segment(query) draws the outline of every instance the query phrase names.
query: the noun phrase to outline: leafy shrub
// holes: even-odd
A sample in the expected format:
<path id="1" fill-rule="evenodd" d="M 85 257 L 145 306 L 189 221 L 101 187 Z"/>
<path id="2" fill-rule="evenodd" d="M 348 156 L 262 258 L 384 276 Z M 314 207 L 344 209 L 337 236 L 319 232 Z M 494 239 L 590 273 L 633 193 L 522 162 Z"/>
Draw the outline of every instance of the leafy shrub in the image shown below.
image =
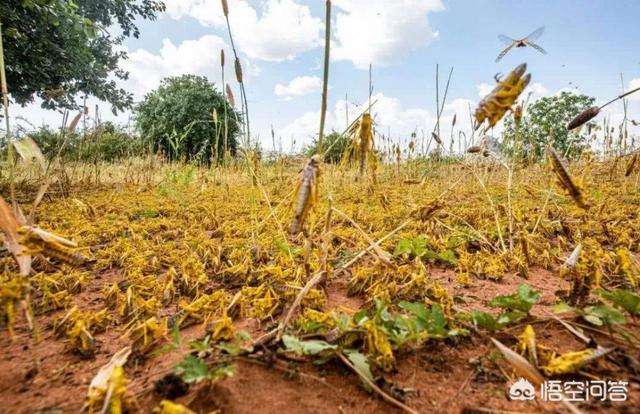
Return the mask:
<path id="1" fill-rule="evenodd" d="M 542 159 L 547 143 L 553 143 L 557 151 L 562 154 L 566 152 L 569 159 L 578 155 L 586 148 L 587 135 L 580 132 L 569 132 L 566 127 L 568 122 L 584 110 L 593 105 L 595 98 L 564 91 L 558 95 L 541 98 L 527 108 L 519 126 L 516 125 L 512 117 L 506 119 L 503 137 L 503 148 L 505 152 L 513 156 L 521 156 L 532 159 Z"/>
<path id="2" fill-rule="evenodd" d="M 64 160 L 73 160 L 87 162 L 95 162 L 99 161 L 114 162 L 128 157 L 142 155 L 148 150 L 148 145 L 138 136 L 133 135 L 108 122 L 82 134 L 75 132 L 56 131 L 48 127 L 44 127 L 28 134 L 38 145 L 45 157 L 50 160 L 57 156 L 58 152 Z"/>
<path id="3" fill-rule="evenodd" d="M 323 152 L 325 153 L 324 160 L 325 163 L 332 163 L 336 164 L 340 162 L 350 143 L 349 137 L 336 132 L 332 132 L 324 138 L 323 145 Z M 318 142 L 317 138 L 304 150 L 306 156 L 312 156 L 318 152 Z"/>
<path id="4" fill-rule="evenodd" d="M 192 75 L 165 78 L 158 89 L 146 95 L 144 101 L 137 106 L 137 125 L 143 137 L 152 143 L 154 151 L 159 151 L 172 161 L 182 159 L 208 162 L 213 155 L 212 150 L 217 142 L 218 159 L 222 158 L 225 146 L 225 113 L 228 130 L 228 148 L 234 155 L 237 148 L 237 137 L 240 129 L 239 116 L 224 98 L 222 94 L 204 77 Z M 214 122 L 213 110 L 217 112 L 218 122 Z"/>

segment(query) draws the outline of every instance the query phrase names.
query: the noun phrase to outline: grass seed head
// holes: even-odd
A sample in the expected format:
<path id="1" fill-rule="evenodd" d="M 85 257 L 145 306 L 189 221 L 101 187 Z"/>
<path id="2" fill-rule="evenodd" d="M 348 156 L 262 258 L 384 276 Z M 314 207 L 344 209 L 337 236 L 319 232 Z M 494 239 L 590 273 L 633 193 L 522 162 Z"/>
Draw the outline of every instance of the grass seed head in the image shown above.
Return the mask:
<path id="1" fill-rule="evenodd" d="M 221 0 L 222 7 L 223 11 L 225 17 L 228 17 L 229 11 L 228 3 L 227 0 Z"/>
<path id="2" fill-rule="evenodd" d="M 241 64 L 239 59 L 237 57 L 235 60 L 235 72 L 238 83 L 242 83 L 243 81 L 243 76 Z"/>
<path id="3" fill-rule="evenodd" d="M 234 107 L 236 106 L 235 101 L 235 99 L 231 88 L 229 84 L 227 82 L 226 88 L 226 92 L 227 98 L 231 106 Z"/>
<path id="4" fill-rule="evenodd" d="M 567 130 L 572 130 L 577 128 L 583 125 L 598 115 L 600 111 L 600 108 L 596 106 L 587 109 L 582 112 L 569 122 L 567 126 Z"/>

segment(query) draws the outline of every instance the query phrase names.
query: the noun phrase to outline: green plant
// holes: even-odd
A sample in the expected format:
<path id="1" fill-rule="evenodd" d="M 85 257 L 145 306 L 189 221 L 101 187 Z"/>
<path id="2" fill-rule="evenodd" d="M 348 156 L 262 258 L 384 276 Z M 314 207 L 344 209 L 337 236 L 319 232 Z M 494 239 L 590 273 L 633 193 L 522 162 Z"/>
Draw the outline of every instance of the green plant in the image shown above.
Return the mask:
<path id="1" fill-rule="evenodd" d="M 139 37 L 138 24 L 145 19 L 153 20 L 165 9 L 164 2 L 155 0 L 78 0 L 74 1 L 52 0 L 3 0 L 0 4 L 0 20 L 5 43 L 5 55 L 7 62 L 7 77 L 13 99 L 20 104 L 27 104 L 37 97 L 43 100 L 42 106 L 50 108 L 76 108 L 76 99 L 87 94 L 112 103 L 114 112 L 131 107 L 133 101 L 132 94 L 117 86 L 112 78 L 126 79 L 127 73 L 118 67 L 120 60 L 126 57 L 126 53 L 116 49 L 127 37 Z M 108 35 L 107 30 L 120 33 L 114 36 Z"/>
<path id="2" fill-rule="evenodd" d="M 526 284 L 520 285 L 516 294 L 508 295 L 499 295 L 490 301 L 490 306 L 505 309 L 502 313 L 496 316 L 486 312 L 476 310 L 472 310 L 470 314 L 462 314 L 458 316 L 463 319 L 470 320 L 477 326 L 493 332 L 502 328 L 525 317 L 540 297 L 540 293 L 532 289 Z"/>
<path id="3" fill-rule="evenodd" d="M 396 246 L 394 250 L 394 256 L 402 256 L 416 258 L 424 258 L 432 261 L 450 264 L 456 264 L 456 258 L 455 253 L 452 249 L 447 248 L 441 252 L 437 252 L 431 249 L 426 238 L 423 236 L 416 236 L 418 237 L 401 239 Z M 447 243 L 447 247 L 449 247 L 449 243 Z"/>
<path id="4" fill-rule="evenodd" d="M 137 125 L 142 136 L 152 144 L 154 151 L 159 151 L 172 160 L 184 159 L 208 163 L 213 155 L 217 153 L 219 162 L 224 154 L 224 140 L 215 138 L 224 135 L 225 121 L 228 128 L 228 148 L 234 155 L 237 148 L 237 136 L 240 130 L 238 115 L 219 91 L 204 77 L 192 75 L 185 75 L 178 77 L 165 78 L 157 89 L 146 95 L 144 100 L 136 107 Z M 214 121 L 213 115 L 214 109 L 219 116 L 226 116 L 226 120 Z M 216 141 L 218 145 L 217 151 L 213 151 Z"/>
<path id="5" fill-rule="evenodd" d="M 512 156 L 539 160 L 544 156 L 546 145 L 551 142 L 558 152 L 572 158 L 580 154 L 586 148 L 587 134 L 574 131 L 568 131 L 566 126 L 569 121 L 584 110 L 592 106 L 595 98 L 564 91 L 557 95 L 541 98 L 526 108 L 525 114 L 519 123 L 515 122 L 514 117 L 510 117 L 505 120 L 505 127 L 502 139 L 502 147 L 504 152 Z"/>
<path id="6" fill-rule="evenodd" d="M 631 314 L 636 315 L 640 315 L 640 296 L 628 290 L 618 289 L 619 290 L 611 291 L 601 290 L 598 292 L 600 296 L 607 300 L 611 302 L 615 305 L 625 310 Z"/>
<path id="7" fill-rule="evenodd" d="M 186 383 L 198 383 L 204 381 L 214 381 L 230 377 L 234 374 L 234 365 L 221 364 L 212 369 L 207 364 L 202 358 L 190 354 L 183 359 L 175 368 L 175 373 L 181 376 Z"/>
<path id="8" fill-rule="evenodd" d="M 343 156 L 351 156 L 345 153 L 348 149 L 350 144 L 350 140 L 347 136 L 334 131 L 324 137 L 323 143 L 324 153 L 324 163 L 330 163 L 337 164 L 341 162 Z M 316 137 L 312 142 L 304 151 L 305 155 L 310 157 L 319 152 L 319 143 Z"/>

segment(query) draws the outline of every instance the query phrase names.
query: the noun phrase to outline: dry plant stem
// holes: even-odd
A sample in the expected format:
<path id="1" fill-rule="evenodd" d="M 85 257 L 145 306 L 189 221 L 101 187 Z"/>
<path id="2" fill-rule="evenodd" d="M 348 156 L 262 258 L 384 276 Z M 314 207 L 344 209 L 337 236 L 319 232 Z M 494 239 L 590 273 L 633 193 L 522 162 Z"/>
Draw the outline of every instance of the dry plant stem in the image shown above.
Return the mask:
<path id="1" fill-rule="evenodd" d="M 401 409 L 405 412 L 412 414 L 418 414 L 418 412 L 399 401 L 386 393 L 373 382 L 365 375 L 358 370 L 349 360 L 345 355 L 340 352 L 336 354 L 344 364 L 358 375 L 362 380 L 364 382 L 385 401 Z"/>
<path id="2" fill-rule="evenodd" d="M 2 93 L 4 113 L 6 128 L 6 138 L 8 158 L 10 183 L 10 195 L 12 204 L 15 203 L 15 180 L 14 153 L 13 142 L 11 134 L 9 114 L 8 86 L 7 84 L 5 68 L 4 55 L 2 32 L 2 25 L 0 22 L 0 82 Z"/>
<path id="3" fill-rule="evenodd" d="M 394 267 L 390 261 L 388 257 L 388 253 L 382 250 L 370 236 L 352 219 L 343 212 L 339 210 L 332 206 L 333 211 L 351 223 L 363 236 L 370 246 L 374 251 L 379 259 L 385 264 L 391 267 Z"/>
<path id="4" fill-rule="evenodd" d="M 253 169 L 249 160 L 245 157 L 248 168 L 257 186 L 260 190 L 270 210 L 269 217 L 273 217 L 274 221 L 276 224 L 283 240 L 287 240 L 287 237 L 281 222 L 275 214 L 270 200 L 266 191 L 262 185 L 259 178 Z M 292 261 L 294 260 L 293 255 L 290 251 L 289 253 L 290 258 Z"/>
<path id="5" fill-rule="evenodd" d="M 247 147 L 251 146 L 250 145 L 250 134 L 249 113 L 247 103 L 246 94 L 243 82 L 240 82 L 241 93 L 242 97 L 241 97 L 243 104 L 246 123 L 247 141 Z M 235 61 L 239 61 L 239 60 L 232 34 L 229 20 L 227 12 L 225 14 L 225 18 L 233 54 L 234 52 Z"/>
<path id="6" fill-rule="evenodd" d="M 493 212 L 497 231 L 503 252 L 507 252 L 506 246 L 504 242 L 500 225 L 498 213 L 494 203 L 484 183 L 480 177 L 479 177 L 474 169 L 473 173 L 483 190 L 489 202 Z"/>
<path id="7" fill-rule="evenodd" d="M 317 272 L 307 283 L 297 296 L 294 301 L 291 307 L 283 320 L 277 328 L 276 341 L 280 340 L 284 331 L 300 305 L 305 296 L 323 279 L 326 274 L 325 272 Z"/>
<path id="8" fill-rule="evenodd" d="M 330 242 L 331 229 L 332 207 L 332 199 L 333 198 L 329 197 L 329 208 L 325 220 L 325 224 L 324 231 L 322 237 L 322 241 L 321 245 L 322 251 L 322 268 L 323 272 L 327 273 L 329 268 L 328 263 L 329 250 Z"/>
<path id="9" fill-rule="evenodd" d="M 356 262 L 363 257 L 375 247 L 373 246 L 380 246 L 380 244 L 401 230 L 409 224 L 412 220 L 407 220 L 401 224 L 393 230 L 377 241 L 372 245 L 370 245 L 359 253 L 353 258 L 348 262 L 340 266 L 340 270 L 344 270 L 348 268 Z"/>
<path id="10" fill-rule="evenodd" d="M 323 146 L 324 130 L 327 106 L 329 69 L 330 48 L 331 26 L 331 0 L 326 0 L 326 9 L 325 32 L 325 43 L 324 62 L 323 85 L 320 122 L 318 145 L 317 154 L 323 154 Z"/>
<path id="11" fill-rule="evenodd" d="M 509 228 L 509 250 L 512 254 L 514 246 L 513 241 L 513 225 L 514 227 L 513 218 L 512 200 L 511 196 L 512 192 L 513 170 L 512 166 L 505 165 L 508 171 L 507 193 Z"/>
<path id="12" fill-rule="evenodd" d="M 485 243 L 490 249 L 496 252 L 499 250 L 491 243 L 489 241 L 481 232 L 476 229 L 469 223 L 461 217 L 449 211 L 444 211 L 447 215 L 459 220 L 464 224 L 479 237 L 481 241 Z M 438 219 L 436 217 L 434 220 L 440 225 L 450 231 L 455 232 L 455 229 L 447 225 Z"/>

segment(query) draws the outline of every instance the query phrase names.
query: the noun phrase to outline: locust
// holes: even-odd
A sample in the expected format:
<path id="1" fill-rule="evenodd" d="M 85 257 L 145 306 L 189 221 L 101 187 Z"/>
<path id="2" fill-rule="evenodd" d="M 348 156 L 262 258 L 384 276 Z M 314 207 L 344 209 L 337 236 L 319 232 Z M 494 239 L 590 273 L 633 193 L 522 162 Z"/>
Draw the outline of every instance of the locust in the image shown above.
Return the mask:
<path id="1" fill-rule="evenodd" d="M 527 66 L 523 63 L 510 72 L 504 79 L 499 81 L 497 86 L 480 102 L 475 112 L 476 130 L 487 120 L 490 127 L 494 127 L 503 117 L 507 111 L 511 110 L 520 95 L 529 83 L 531 79 L 531 74 L 525 74 Z"/>
<path id="2" fill-rule="evenodd" d="M 72 248 L 77 248 L 77 243 L 41 229 L 33 226 L 23 226 L 18 229 L 18 234 L 22 236 L 20 241 L 27 249 L 25 253 L 31 255 L 41 254 L 46 257 L 55 259 L 61 262 L 75 266 L 80 266 L 86 263 L 88 260 L 80 254 L 73 251 Z"/>
<path id="3" fill-rule="evenodd" d="M 318 181 L 320 174 L 321 159 L 319 155 L 313 155 L 302 172 L 300 180 L 296 191 L 297 199 L 294 216 L 290 225 L 290 234 L 299 234 L 310 210 L 317 200 L 318 188 Z"/>

